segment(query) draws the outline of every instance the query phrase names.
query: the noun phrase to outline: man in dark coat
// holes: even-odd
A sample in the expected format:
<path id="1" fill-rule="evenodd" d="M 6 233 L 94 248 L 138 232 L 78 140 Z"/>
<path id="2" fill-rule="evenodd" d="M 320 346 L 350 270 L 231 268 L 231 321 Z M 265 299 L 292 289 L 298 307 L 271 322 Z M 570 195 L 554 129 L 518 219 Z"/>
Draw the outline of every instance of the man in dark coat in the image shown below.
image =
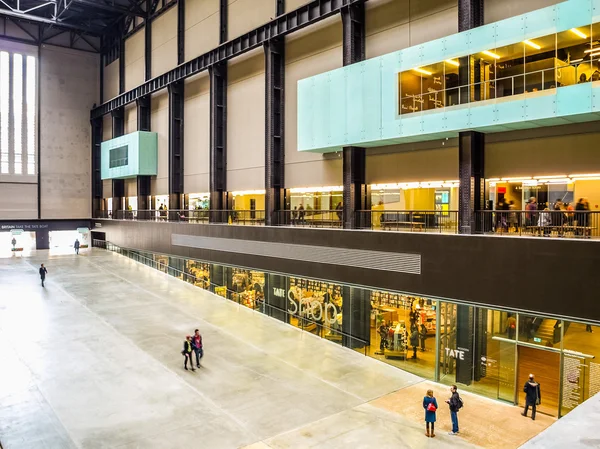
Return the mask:
<path id="1" fill-rule="evenodd" d="M 187 337 L 186 335 L 186 340 L 184 341 L 183 346 L 182 354 L 185 358 L 184 362 L 184 366 L 185 370 L 188 370 L 187 365 L 189 359 L 191 369 L 192 371 L 196 371 L 195 370 L 192 359 L 192 353 L 193 349 L 192 342 L 192 337 L 188 335 Z"/>
<path id="2" fill-rule="evenodd" d="M 536 410 L 537 405 L 541 405 L 541 392 L 539 383 L 535 382 L 533 374 L 530 374 L 528 382 L 525 383 L 524 387 L 524 391 L 526 395 L 524 412 L 521 414 L 526 417 L 530 405 L 532 408 L 532 420 L 535 420 Z"/>
<path id="3" fill-rule="evenodd" d="M 47 272 L 47 270 L 44 266 L 44 264 L 41 264 L 41 266 L 39 270 L 39 273 L 41 280 L 42 287 L 44 287 L 44 283 Z"/>

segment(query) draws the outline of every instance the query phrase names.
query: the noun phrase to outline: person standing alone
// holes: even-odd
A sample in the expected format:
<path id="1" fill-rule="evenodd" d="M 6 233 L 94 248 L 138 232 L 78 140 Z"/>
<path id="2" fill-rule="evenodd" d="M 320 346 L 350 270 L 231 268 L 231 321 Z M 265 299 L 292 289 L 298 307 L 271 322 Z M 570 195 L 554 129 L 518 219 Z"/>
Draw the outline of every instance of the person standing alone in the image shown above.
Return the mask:
<path id="1" fill-rule="evenodd" d="M 456 385 L 452 385 L 450 389 L 452 395 L 449 400 L 446 400 L 446 402 L 449 406 L 452 424 L 452 430 L 448 435 L 456 435 L 459 433 L 458 416 L 458 412 L 462 406 L 462 401 L 457 391 Z"/>
<path id="2" fill-rule="evenodd" d="M 41 264 L 41 266 L 39 269 L 39 274 L 41 279 L 41 283 L 42 287 L 44 287 L 44 283 L 47 272 L 47 270 L 44 266 L 44 264 Z"/>
<path id="3" fill-rule="evenodd" d="M 79 254 L 80 244 L 79 240 L 77 238 L 74 244 L 74 248 L 77 255 Z"/>
<path id="4" fill-rule="evenodd" d="M 532 408 L 532 414 L 531 419 L 535 420 L 537 406 L 541 404 L 541 392 L 539 383 L 535 382 L 533 374 L 530 374 L 528 382 L 525 383 L 524 387 L 524 391 L 526 395 L 524 412 L 521 414 L 526 417 L 530 405 Z"/>
<path id="5" fill-rule="evenodd" d="M 192 338 L 192 347 L 196 356 L 197 368 L 200 368 L 200 360 L 203 356 L 203 347 L 202 338 L 200 334 L 198 329 L 195 329 L 195 332 L 193 337 Z"/>

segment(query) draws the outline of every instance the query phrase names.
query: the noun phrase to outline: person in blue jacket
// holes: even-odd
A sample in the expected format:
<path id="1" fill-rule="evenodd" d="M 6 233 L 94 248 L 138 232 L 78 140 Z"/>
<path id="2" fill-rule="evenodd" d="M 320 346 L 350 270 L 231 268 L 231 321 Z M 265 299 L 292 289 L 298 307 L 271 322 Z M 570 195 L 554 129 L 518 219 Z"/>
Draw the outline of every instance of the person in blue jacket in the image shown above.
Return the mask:
<path id="1" fill-rule="evenodd" d="M 423 400 L 423 407 L 425 410 L 426 434 L 427 437 L 435 437 L 434 428 L 434 424 L 436 420 L 436 411 L 438 407 L 437 401 L 433 395 L 433 390 L 429 389 L 427 393 Z M 431 426 L 431 433 L 430 430 L 430 424 Z"/>

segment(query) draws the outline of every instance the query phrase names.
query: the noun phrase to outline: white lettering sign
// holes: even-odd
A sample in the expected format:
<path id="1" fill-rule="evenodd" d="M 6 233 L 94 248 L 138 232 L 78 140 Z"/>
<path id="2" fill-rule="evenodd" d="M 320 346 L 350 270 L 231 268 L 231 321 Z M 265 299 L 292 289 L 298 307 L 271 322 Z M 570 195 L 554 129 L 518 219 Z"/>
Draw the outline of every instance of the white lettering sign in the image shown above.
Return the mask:
<path id="1" fill-rule="evenodd" d="M 285 290 L 281 288 L 273 288 L 273 295 L 277 297 L 284 298 L 285 298 Z"/>
<path id="2" fill-rule="evenodd" d="M 337 320 L 338 311 L 335 305 L 331 303 L 324 304 L 316 300 L 310 300 L 313 298 L 300 298 L 295 301 L 292 290 L 288 291 L 288 299 L 289 303 L 288 312 L 293 315 L 299 315 L 313 321 L 323 321 L 328 324 L 333 325 Z"/>
<path id="3" fill-rule="evenodd" d="M 465 360 L 465 351 L 457 349 L 454 350 L 446 347 L 445 350 L 447 356 L 459 360 Z"/>

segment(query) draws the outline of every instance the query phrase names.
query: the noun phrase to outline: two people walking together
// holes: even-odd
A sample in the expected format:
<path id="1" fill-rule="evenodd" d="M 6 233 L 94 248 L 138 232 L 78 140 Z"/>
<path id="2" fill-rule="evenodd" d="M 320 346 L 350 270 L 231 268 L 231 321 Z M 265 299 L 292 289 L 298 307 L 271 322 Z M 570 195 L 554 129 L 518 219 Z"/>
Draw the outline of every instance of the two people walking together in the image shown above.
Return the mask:
<path id="1" fill-rule="evenodd" d="M 193 360 L 193 353 L 196 357 L 196 364 L 197 368 L 201 368 L 200 360 L 203 356 L 203 346 L 202 337 L 196 328 L 193 336 L 188 335 L 185 340 L 183 346 L 182 355 L 184 355 L 184 366 L 185 370 L 189 370 L 187 366 L 189 360 L 191 370 L 195 371 Z"/>

